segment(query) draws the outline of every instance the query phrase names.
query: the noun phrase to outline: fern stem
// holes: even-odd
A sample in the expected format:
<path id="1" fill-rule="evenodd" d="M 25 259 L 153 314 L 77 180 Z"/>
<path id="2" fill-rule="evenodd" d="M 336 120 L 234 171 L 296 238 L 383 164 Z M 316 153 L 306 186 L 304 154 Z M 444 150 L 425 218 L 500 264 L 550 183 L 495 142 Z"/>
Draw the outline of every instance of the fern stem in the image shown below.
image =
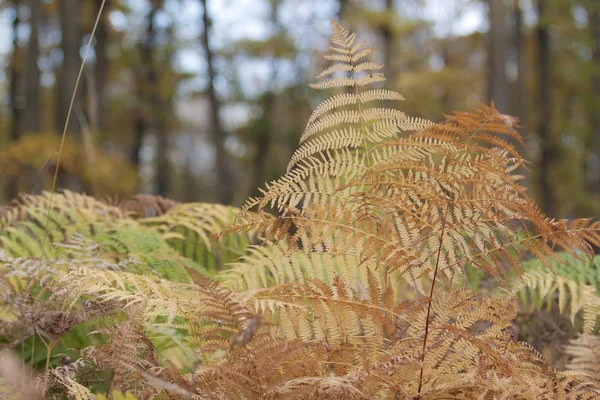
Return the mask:
<path id="1" fill-rule="evenodd" d="M 427 311 L 425 329 L 423 342 L 421 358 L 421 363 L 417 400 L 421 399 L 421 395 L 422 385 L 424 370 L 424 363 L 426 351 L 426 346 L 428 337 L 430 321 L 430 317 L 431 307 L 433 300 L 433 294 L 439 268 L 439 264 L 440 260 L 447 218 L 448 206 L 446 206 L 443 219 L 439 245 L 437 255 L 435 268 L 430 291 L 429 300 Z"/>
<path id="2" fill-rule="evenodd" d="M 52 187 L 48 206 L 47 215 L 44 231 L 45 233 L 42 240 L 42 253 L 40 259 L 44 260 L 44 249 L 47 238 L 47 234 L 50 217 L 50 212 L 52 207 L 54 195 L 56 188 L 61 158 L 63 151 L 68 128 L 77 93 L 84 70 L 87 59 L 95 36 L 96 30 L 100 21 L 106 1 L 107 0 L 102 0 L 92 31 L 85 49 L 85 53 L 82 61 L 80 67 L 72 94 L 63 130 L 55 168 L 52 181 Z M 38 281 L 41 269 L 41 262 L 37 272 L 36 278 Z"/>

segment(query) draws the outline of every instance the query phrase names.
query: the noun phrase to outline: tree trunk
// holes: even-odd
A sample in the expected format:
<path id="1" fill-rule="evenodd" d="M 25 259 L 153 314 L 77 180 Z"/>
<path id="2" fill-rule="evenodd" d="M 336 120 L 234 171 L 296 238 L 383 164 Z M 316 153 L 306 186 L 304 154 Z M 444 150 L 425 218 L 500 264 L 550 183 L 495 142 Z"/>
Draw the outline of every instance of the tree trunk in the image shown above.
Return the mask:
<path id="1" fill-rule="evenodd" d="M 173 108 L 173 95 L 171 92 L 161 93 L 159 91 L 158 67 L 154 59 L 151 68 L 153 71 L 152 76 L 154 80 L 152 95 L 152 110 L 156 123 L 157 145 L 157 158 L 156 162 L 157 172 L 157 194 L 167 197 L 169 194 L 171 179 L 170 166 L 168 158 L 169 148 L 169 123 Z M 171 45 L 169 46 L 167 52 L 164 63 L 169 64 L 172 62 L 173 53 Z M 173 26 L 170 26 L 167 30 L 168 37 L 172 38 L 173 32 Z"/>
<path id="2" fill-rule="evenodd" d="M 20 21 L 19 15 L 17 11 L 20 4 L 20 0 L 16 0 L 12 3 L 14 4 L 15 16 L 12 26 L 12 30 L 13 40 L 12 39 L 13 48 L 10 63 L 10 86 L 9 90 L 10 94 L 10 102 L 12 114 L 12 120 L 10 134 L 10 140 L 15 141 L 19 139 L 20 135 L 20 123 L 22 106 L 19 95 L 20 81 L 20 72 L 19 70 L 23 63 L 19 61 L 20 57 L 20 52 L 17 32 Z"/>
<path id="3" fill-rule="evenodd" d="M 391 24 L 393 20 L 392 16 L 395 14 L 394 4 L 394 0 L 386 0 L 385 14 L 390 16 L 389 20 L 385 20 L 383 24 L 380 28 L 380 32 L 383 40 L 384 58 L 384 73 L 386 78 L 394 87 L 395 83 L 395 69 L 393 64 L 394 46 L 394 39 Z"/>
<path id="4" fill-rule="evenodd" d="M 106 55 L 106 48 L 108 41 L 108 27 L 107 23 L 110 0 L 106 0 L 103 14 L 100 18 L 96 32 L 95 57 L 94 78 L 96 98 L 96 119 L 94 129 L 97 133 L 105 131 L 106 127 L 106 115 L 105 90 L 108 68 L 108 59 Z M 96 12 L 99 12 L 103 0 L 96 0 L 97 5 Z"/>
<path id="5" fill-rule="evenodd" d="M 80 0 L 61 0 L 59 3 L 60 21 L 62 33 L 61 48 L 63 55 L 63 62 L 57 86 L 58 90 L 58 97 L 57 104 L 58 108 L 56 125 L 57 124 L 57 132 L 62 132 L 65 125 L 79 70 L 81 61 L 80 57 L 81 39 L 79 25 L 79 18 Z M 68 123 L 68 131 L 79 134 L 82 130 L 74 110 L 70 119 Z M 74 105 L 75 110 L 80 109 L 80 95 L 76 94 Z"/>
<path id="6" fill-rule="evenodd" d="M 592 102 L 593 138 L 593 153 L 596 158 L 596 162 L 591 165 L 597 169 L 590 175 L 594 177 L 592 184 L 592 189 L 596 194 L 600 194 L 600 163 L 600 5 L 596 5 L 590 14 L 590 19 L 594 44 L 593 50 L 594 78 L 594 94 Z"/>
<path id="7" fill-rule="evenodd" d="M 337 16 L 339 22 L 342 23 L 347 15 L 348 15 L 348 12 L 351 7 L 351 0 L 339 0 L 339 6 Z"/>
<path id="8" fill-rule="evenodd" d="M 488 0 L 489 4 L 489 20 L 490 28 L 489 32 L 488 83 L 488 92 L 489 100 L 494 102 L 499 111 L 506 113 L 508 112 L 508 86 L 505 71 L 506 66 L 507 32 L 505 20 L 506 12 L 503 0 Z"/>
<path id="9" fill-rule="evenodd" d="M 169 142 L 168 121 L 168 116 L 169 112 L 172 108 L 172 103 L 170 99 L 156 99 L 153 109 L 157 119 L 157 156 L 156 163 L 157 169 L 156 182 L 157 194 L 165 197 L 169 195 L 170 183 L 170 165 L 168 159 Z"/>
<path id="10" fill-rule="evenodd" d="M 201 39 L 201 44 L 205 53 L 208 72 L 208 81 L 207 94 L 211 107 L 210 117 L 211 127 L 211 137 L 215 152 L 215 166 L 217 181 L 216 187 L 217 191 L 218 201 L 225 204 L 231 204 L 234 197 L 234 186 L 231 160 L 227 153 L 225 146 L 225 134 L 220 117 L 221 103 L 217 96 L 214 85 L 216 76 L 213 61 L 213 53 L 210 47 L 211 21 L 207 7 L 207 0 L 201 0 L 202 4 L 202 18 L 204 29 Z"/>
<path id="11" fill-rule="evenodd" d="M 546 15 L 546 0 L 538 0 L 537 4 L 538 14 L 538 24 L 536 30 L 536 35 L 538 51 L 537 68 L 538 73 L 537 102 L 539 108 L 538 117 L 538 135 L 540 142 L 540 158 L 539 162 L 540 186 L 540 195 L 539 201 L 542 211 L 552 217 L 556 217 L 556 201 L 552 185 L 552 178 L 550 172 L 550 167 L 557 154 L 550 128 L 551 116 L 551 107 L 550 88 L 551 82 L 549 36 Z"/>
<path id="12" fill-rule="evenodd" d="M 40 52 L 39 43 L 39 27 L 42 17 L 42 3 L 38 0 L 28 0 L 31 13 L 30 18 L 30 35 L 26 59 L 25 101 L 26 103 L 23 114 L 22 127 L 23 132 L 28 133 L 39 133 L 41 130 L 41 98 L 40 69 L 38 65 L 38 60 Z"/>
<path id="13" fill-rule="evenodd" d="M 151 81 L 155 80 L 154 72 L 151 66 L 153 62 L 153 52 L 155 40 L 155 31 L 154 18 L 157 10 L 156 7 L 152 7 L 147 18 L 148 23 L 145 34 L 139 45 L 139 50 L 141 54 L 142 63 L 140 66 L 139 73 L 136 78 L 136 84 L 138 96 L 138 103 L 135 110 L 134 127 L 135 136 L 130 154 L 130 161 L 136 166 L 140 167 L 140 153 L 146 133 L 152 124 L 149 122 L 150 114 L 147 110 L 149 106 L 150 99 L 149 92 L 154 89 L 150 85 Z"/>
<path id="14" fill-rule="evenodd" d="M 517 97 L 516 102 L 516 114 L 520 121 L 521 126 L 526 130 L 528 125 L 527 116 L 527 94 L 525 78 L 525 61 L 523 21 L 523 14 L 520 5 L 519 0 L 514 0 L 514 9 L 513 9 L 515 25 L 514 40 L 515 50 L 517 61 L 517 72 L 516 93 Z"/>
<path id="15" fill-rule="evenodd" d="M 19 89 L 20 77 L 19 70 L 22 63 L 19 62 L 20 56 L 20 52 L 17 33 L 18 27 L 20 21 L 18 11 L 20 0 L 14 0 L 13 3 L 15 12 L 15 16 L 12 24 L 13 46 L 9 70 L 10 83 L 9 92 L 12 116 L 9 139 L 12 143 L 20 138 L 20 125 L 22 105 L 20 103 Z M 16 177 L 8 177 L 6 184 L 5 196 L 9 199 L 15 198 L 18 193 L 17 181 Z"/>

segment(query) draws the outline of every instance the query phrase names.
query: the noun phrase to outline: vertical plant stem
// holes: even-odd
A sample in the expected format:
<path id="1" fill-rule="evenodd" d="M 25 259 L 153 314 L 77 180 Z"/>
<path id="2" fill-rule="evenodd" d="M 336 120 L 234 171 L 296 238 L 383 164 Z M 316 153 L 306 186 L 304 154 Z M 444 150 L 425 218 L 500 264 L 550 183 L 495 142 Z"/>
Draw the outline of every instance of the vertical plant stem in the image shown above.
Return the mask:
<path id="1" fill-rule="evenodd" d="M 50 194 L 49 203 L 47 209 L 46 221 L 44 229 L 44 234 L 41 247 L 42 253 L 40 257 L 43 262 L 44 258 L 44 249 L 48 234 L 48 229 L 50 218 L 50 214 L 57 182 L 60 163 L 69 124 L 69 122 L 75 101 L 77 92 L 89 53 L 95 34 L 97 27 L 99 23 L 106 0 L 102 0 L 100 8 L 86 47 L 84 56 L 82 61 L 80 67 L 72 94 L 61 138 L 60 146 L 58 152 L 56 165 L 53 176 L 52 183 L 52 188 Z M 42 262 L 37 272 L 36 279 L 39 280 Z"/>
<path id="2" fill-rule="evenodd" d="M 422 349 L 421 360 L 421 364 L 417 399 L 421 399 L 421 395 L 422 385 L 424 370 L 424 362 L 426 351 L 426 346 L 428 337 L 430 320 L 430 315 L 434 289 L 439 269 L 439 265 L 445 230 L 446 222 L 447 218 L 448 206 L 446 206 L 442 223 L 442 228 L 440 238 L 440 243 L 438 248 L 435 268 L 430 291 L 427 312 L 425 329 Z"/>

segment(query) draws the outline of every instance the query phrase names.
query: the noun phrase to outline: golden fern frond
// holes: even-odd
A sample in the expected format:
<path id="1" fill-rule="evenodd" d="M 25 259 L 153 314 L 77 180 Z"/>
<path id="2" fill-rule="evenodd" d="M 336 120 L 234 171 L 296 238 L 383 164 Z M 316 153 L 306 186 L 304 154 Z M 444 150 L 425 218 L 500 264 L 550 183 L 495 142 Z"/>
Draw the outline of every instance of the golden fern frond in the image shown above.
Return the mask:
<path id="1" fill-rule="evenodd" d="M 327 58 L 343 62 L 333 65 L 317 77 L 330 77 L 312 86 L 319 89 L 346 86 L 355 86 L 354 93 L 336 94 L 322 102 L 311 115 L 301 140 L 301 146 L 293 155 L 288 165 L 288 174 L 267 186 L 262 199 L 253 199 L 244 205 L 237 221 L 241 225 L 245 225 L 245 211 L 257 205 L 261 209 L 269 203 L 280 212 L 287 207 L 305 207 L 312 203 L 322 203 L 332 196 L 342 197 L 351 195 L 351 191 L 335 192 L 336 188 L 348 181 L 361 176 L 369 162 L 367 153 L 372 145 L 394 137 L 404 130 L 409 130 L 430 125 L 424 120 L 409 120 L 402 112 L 392 108 L 367 106 L 368 103 L 396 100 L 404 100 L 402 96 L 394 91 L 385 89 L 368 89 L 363 92 L 362 87 L 384 80 L 383 75 L 378 73 L 363 74 L 381 69 L 381 65 L 366 61 L 359 63 L 359 59 L 367 56 L 369 51 L 359 50 L 360 45 L 355 45 L 353 35 L 333 21 L 332 52 Z M 335 77 L 336 73 L 351 71 L 352 77 Z M 341 125 L 345 126 L 341 129 L 337 128 Z"/>
<path id="2" fill-rule="evenodd" d="M 378 64 L 367 61 L 359 63 L 358 61 L 370 53 L 370 49 L 359 51 L 362 44 L 354 45 L 354 36 L 338 24 L 332 21 L 332 43 L 337 46 L 331 47 L 332 53 L 324 57 L 333 61 L 342 62 L 329 67 L 316 77 L 321 78 L 341 72 L 351 72 L 351 76 L 341 76 L 325 79 L 309 86 L 316 89 L 326 89 L 340 87 L 355 87 L 355 93 L 338 94 L 323 101 L 314 111 L 301 138 L 301 144 L 308 141 L 315 135 L 326 133 L 328 129 L 340 124 L 356 124 L 365 137 L 365 125 L 372 121 L 391 119 L 397 122 L 407 119 L 403 113 L 395 109 L 375 108 L 363 108 L 363 104 L 377 101 L 404 100 L 402 96 L 394 91 L 381 89 L 374 89 L 361 92 L 361 87 L 385 80 L 383 74 L 376 72 L 382 69 L 383 65 Z M 338 111 L 333 110 L 349 105 L 358 106 L 354 109 Z M 335 111 L 329 115 L 329 111 Z"/>
<path id="3" fill-rule="evenodd" d="M 580 376 L 582 380 L 591 382 L 595 388 L 600 390 L 600 336 L 589 333 L 584 333 L 577 338 L 572 340 L 569 345 L 564 346 L 566 353 L 572 357 L 571 361 L 567 366 L 575 375 Z"/>
<path id="4" fill-rule="evenodd" d="M 318 137 L 297 149 L 292 156 L 287 168 L 289 174 L 293 167 L 297 166 L 299 162 L 313 155 L 330 150 L 344 149 L 347 148 L 353 149 L 359 147 L 363 140 L 363 134 L 358 130 L 351 128 L 347 129 L 335 130 Z"/>
<path id="5" fill-rule="evenodd" d="M 281 178 L 268 184 L 266 189 L 261 189 L 262 197 L 248 200 L 243 206 L 236 219 L 236 225 L 250 227 L 261 219 L 255 214 L 250 213 L 251 209 L 256 208 L 259 215 L 266 207 L 270 207 L 280 212 L 290 208 L 298 208 L 305 207 L 311 204 L 318 204 L 326 202 L 330 197 L 345 197 L 358 189 L 352 188 L 344 192 L 338 190 L 340 185 L 350 179 L 356 178 L 366 171 L 366 168 L 359 158 L 348 149 L 341 149 L 337 150 L 328 150 L 317 155 L 313 155 L 303 159 L 292 171 Z"/>
<path id="6" fill-rule="evenodd" d="M 88 388 L 81 384 L 76 381 L 70 376 L 58 375 L 56 378 L 60 384 L 64 386 L 67 390 L 69 398 L 76 400 L 89 400 L 97 398 Z"/>
<path id="7" fill-rule="evenodd" d="M 56 282 L 53 290 L 64 293 L 63 300 L 68 311 L 83 297 L 90 297 L 101 303 L 110 302 L 114 310 L 135 308 L 139 312 L 140 323 L 173 328 L 185 332 L 185 340 L 191 342 L 204 353 L 208 354 L 225 350 L 229 347 L 229 340 L 238 332 L 243 331 L 247 324 L 255 317 L 255 313 L 245 304 L 253 298 L 235 293 L 208 280 L 199 280 L 194 284 L 186 284 L 173 282 L 148 275 L 138 275 L 126 272 L 96 271 L 80 268 Z"/>
<path id="8" fill-rule="evenodd" d="M 398 326 L 406 322 L 405 318 L 401 317 L 403 307 L 394 307 L 392 289 L 389 285 L 384 289 L 370 271 L 365 283 L 351 283 L 336 275 L 331 285 L 317 279 L 308 280 L 305 284 L 293 284 L 279 285 L 256 294 L 256 298 L 267 298 L 299 306 L 292 308 L 288 307 L 278 310 L 277 317 L 283 333 L 288 340 L 298 339 L 303 342 L 324 341 L 332 345 L 340 343 L 344 343 L 356 348 L 356 352 L 366 358 L 373 359 L 384 345 L 397 331 Z"/>
<path id="9" fill-rule="evenodd" d="M 249 254 L 231 264 L 231 269 L 219 276 L 223 285 L 230 287 L 236 292 L 264 288 L 275 285 L 297 282 L 303 283 L 312 279 L 319 279 L 328 284 L 332 284 L 338 274 L 356 285 L 364 285 L 367 281 L 367 273 L 371 272 L 376 270 L 376 263 L 372 260 L 361 260 L 358 254 L 347 254 L 331 252 L 297 252 L 283 241 L 276 243 L 267 243 L 249 248 Z"/>
<path id="10" fill-rule="evenodd" d="M 87 215 L 92 215 L 99 219 L 108 219 L 112 220 L 125 217 L 118 207 L 117 207 L 96 199 L 93 197 L 65 190 L 60 193 L 53 194 L 49 192 L 44 192 L 39 195 L 30 195 L 22 194 L 18 199 L 14 200 L 9 206 L 4 208 L 0 214 L 0 228 L 13 225 L 29 218 L 29 210 L 48 210 L 52 198 L 52 206 L 51 210 L 59 214 L 67 213 L 73 210 L 78 210 Z"/>

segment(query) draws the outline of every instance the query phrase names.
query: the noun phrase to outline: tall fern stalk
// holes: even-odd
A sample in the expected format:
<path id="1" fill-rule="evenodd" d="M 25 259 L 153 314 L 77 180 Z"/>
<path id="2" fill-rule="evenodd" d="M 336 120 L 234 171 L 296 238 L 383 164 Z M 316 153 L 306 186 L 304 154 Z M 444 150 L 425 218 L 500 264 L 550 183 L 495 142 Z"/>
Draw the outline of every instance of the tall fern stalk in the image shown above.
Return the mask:
<path id="1" fill-rule="evenodd" d="M 433 295 L 439 269 L 440 259 L 444 237 L 448 209 L 449 205 L 448 204 L 445 208 L 440 237 L 440 243 L 437 252 L 435 267 L 432 280 L 429 296 L 424 334 L 421 358 L 421 366 L 419 376 L 419 384 L 417 392 L 417 398 L 420 400 L 422 387 L 424 369 L 424 365 L 426 353 L 426 348 L 429 331 L 431 307 L 433 302 Z"/>
<path id="2" fill-rule="evenodd" d="M 57 155 L 57 160 L 53 176 L 50 200 L 48 206 L 47 218 L 44 230 L 47 233 L 50 216 L 50 211 L 52 206 L 58 178 L 58 174 L 68 128 L 77 92 L 89 53 L 92 44 L 95 37 L 96 31 L 103 12 L 106 0 L 102 0 L 86 47 L 83 59 L 80 66 L 73 90 L 65 122 L 64 123 L 64 128 L 61 136 L 61 140 Z M 43 249 L 47 236 L 48 235 L 44 235 L 42 246 Z M 43 261 L 44 256 L 44 252 L 40 256 Z M 39 279 L 39 270 L 37 278 Z"/>

